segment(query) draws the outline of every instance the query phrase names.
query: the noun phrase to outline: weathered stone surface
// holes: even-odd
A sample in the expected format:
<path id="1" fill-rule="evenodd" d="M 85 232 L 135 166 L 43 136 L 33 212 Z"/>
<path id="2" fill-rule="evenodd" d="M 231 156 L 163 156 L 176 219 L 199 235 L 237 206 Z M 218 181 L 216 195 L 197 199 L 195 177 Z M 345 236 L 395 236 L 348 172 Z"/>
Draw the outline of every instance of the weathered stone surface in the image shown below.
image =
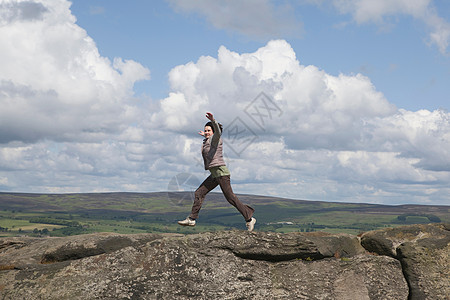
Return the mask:
<path id="1" fill-rule="evenodd" d="M 302 259 L 315 260 L 332 257 L 348 257 L 365 253 L 365 249 L 360 244 L 356 236 L 342 234 L 334 235 L 323 233 L 314 233 L 308 234 L 290 233 L 284 234 L 265 232 L 246 234 L 238 234 L 232 231 L 230 232 L 224 232 L 219 235 L 215 233 L 208 233 L 196 236 L 196 238 L 190 241 L 191 245 L 198 248 L 202 245 L 207 245 L 215 249 L 228 249 L 237 256 L 245 259 L 262 260 L 275 262 L 296 259 Z"/>
<path id="2" fill-rule="evenodd" d="M 369 251 L 383 255 L 390 256 L 397 259 L 401 262 L 405 276 L 408 282 L 410 290 L 410 299 L 434 299 L 450 299 L 450 228 L 449 224 L 432 224 L 428 225 L 417 225 L 405 226 L 369 232 L 364 234 L 361 238 L 361 244 Z"/>
<path id="3" fill-rule="evenodd" d="M 4 238 L 0 239 L 0 269 L 2 265 L 13 265 L 19 269 L 30 265 L 42 263 L 49 263 L 61 261 L 67 261 L 111 252 L 129 246 L 142 244 L 155 239 L 161 238 L 161 235 L 149 235 L 145 234 L 127 235 L 117 235 L 106 233 L 100 233 L 92 235 L 83 235 L 60 238 L 34 238 L 30 237 L 10 238 Z"/>
<path id="4" fill-rule="evenodd" d="M 401 263 L 395 258 L 384 255 L 370 255 L 362 248 L 357 237 L 349 235 L 332 235 L 321 233 L 308 234 L 298 233 L 285 234 L 238 231 L 227 231 L 192 235 L 168 235 L 147 234 L 135 235 L 101 234 L 86 235 L 63 238 L 0 238 L 0 299 L 209 299 L 408 299 L 408 285 L 403 275 Z"/>

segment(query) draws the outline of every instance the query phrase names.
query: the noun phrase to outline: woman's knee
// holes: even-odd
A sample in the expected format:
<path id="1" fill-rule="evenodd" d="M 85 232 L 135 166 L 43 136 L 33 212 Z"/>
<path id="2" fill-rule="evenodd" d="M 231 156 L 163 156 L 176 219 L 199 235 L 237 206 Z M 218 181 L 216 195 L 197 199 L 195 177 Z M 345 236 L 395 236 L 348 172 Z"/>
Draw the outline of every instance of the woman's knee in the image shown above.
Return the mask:
<path id="1" fill-rule="evenodd" d="M 196 199 L 199 199 L 204 198 L 208 191 L 205 191 L 207 190 L 201 187 L 197 189 L 194 194 Z"/>

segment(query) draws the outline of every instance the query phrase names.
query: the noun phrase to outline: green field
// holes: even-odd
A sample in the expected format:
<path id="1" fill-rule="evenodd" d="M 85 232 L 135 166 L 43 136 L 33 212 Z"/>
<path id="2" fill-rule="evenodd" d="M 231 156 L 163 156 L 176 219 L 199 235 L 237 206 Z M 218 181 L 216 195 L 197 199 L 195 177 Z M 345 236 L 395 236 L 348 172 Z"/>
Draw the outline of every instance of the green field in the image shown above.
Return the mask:
<path id="1" fill-rule="evenodd" d="M 0 193 L 0 236 L 60 236 L 92 233 L 97 232 L 114 232 L 126 234 L 158 232 L 193 233 L 222 230 L 245 229 L 245 223 L 239 213 L 231 207 L 220 193 L 212 193 L 207 196 L 195 228 L 180 227 L 175 221 L 183 219 L 189 214 L 192 202 L 192 195 L 188 192 L 168 193 L 160 192 L 158 193 L 100 193 L 78 194 L 36 194 Z M 296 200 L 250 195 L 238 195 L 241 200 L 255 208 L 257 222 L 254 230 L 280 232 L 300 232 L 323 231 L 334 233 L 348 233 L 355 234 L 376 229 L 411 224 L 438 222 L 450 222 L 450 206 L 431 206 L 409 205 L 395 206 L 349 203 L 340 203 Z"/>

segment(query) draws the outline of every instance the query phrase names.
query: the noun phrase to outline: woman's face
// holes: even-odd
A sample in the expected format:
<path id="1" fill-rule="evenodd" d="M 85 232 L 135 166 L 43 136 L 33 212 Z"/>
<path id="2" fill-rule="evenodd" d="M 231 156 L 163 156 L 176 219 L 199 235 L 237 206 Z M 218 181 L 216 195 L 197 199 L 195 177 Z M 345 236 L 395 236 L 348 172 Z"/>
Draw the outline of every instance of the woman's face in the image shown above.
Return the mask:
<path id="1" fill-rule="evenodd" d="M 213 131 L 211 127 L 209 126 L 205 126 L 204 131 L 205 137 L 208 138 L 213 135 Z"/>

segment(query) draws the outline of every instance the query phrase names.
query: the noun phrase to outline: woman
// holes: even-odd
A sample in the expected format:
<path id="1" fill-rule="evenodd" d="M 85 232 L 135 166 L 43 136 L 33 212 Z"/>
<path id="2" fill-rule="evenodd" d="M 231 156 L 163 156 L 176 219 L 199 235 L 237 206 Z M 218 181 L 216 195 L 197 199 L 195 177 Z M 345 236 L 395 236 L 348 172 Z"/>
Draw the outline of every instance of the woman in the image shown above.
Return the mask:
<path id="1" fill-rule="evenodd" d="M 223 149 L 221 136 L 222 132 L 222 128 L 221 124 L 218 124 L 211 113 L 206 113 L 206 117 L 211 121 L 204 126 L 204 131 L 199 131 L 199 134 L 204 137 L 202 148 L 202 155 L 203 157 L 205 170 L 209 170 L 211 174 L 199 187 L 195 193 L 195 199 L 192 208 L 191 214 L 183 221 L 178 221 L 178 224 L 184 226 L 195 226 L 198 215 L 205 197 L 209 192 L 219 185 L 227 201 L 237 209 L 243 216 L 246 221 L 246 226 L 248 231 L 252 231 L 256 222 L 256 218 L 253 218 L 254 209 L 251 207 L 242 203 L 233 192 L 230 183 L 230 173 L 223 159 Z"/>

